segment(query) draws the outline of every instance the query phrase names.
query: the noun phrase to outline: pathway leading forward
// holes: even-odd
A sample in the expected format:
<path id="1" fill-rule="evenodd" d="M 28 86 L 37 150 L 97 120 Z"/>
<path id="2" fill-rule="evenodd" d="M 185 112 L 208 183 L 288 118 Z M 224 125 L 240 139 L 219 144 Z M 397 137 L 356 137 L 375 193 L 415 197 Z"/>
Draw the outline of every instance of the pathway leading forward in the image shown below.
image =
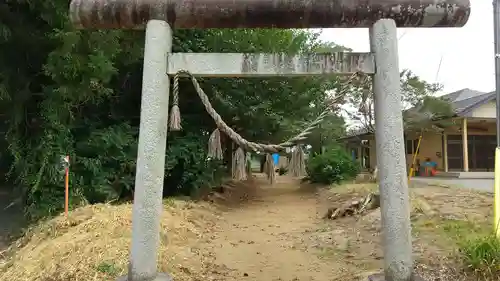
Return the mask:
<path id="1" fill-rule="evenodd" d="M 247 206 L 238 208 L 224 214 L 224 221 L 219 226 L 207 250 L 212 252 L 216 258 L 215 263 L 227 267 L 229 272 L 226 276 L 215 280 L 237 280 L 241 278 L 248 280 L 290 281 L 294 280 L 307 281 L 318 281 L 337 280 L 349 270 L 347 264 L 336 264 L 331 260 L 322 260 L 318 254 L 303 248 L 305 233 L 315 231 L 318 225 L 317 200 L 313 194 L 301 194 L 285 183 L 263 189 L 259 199 Z"/>

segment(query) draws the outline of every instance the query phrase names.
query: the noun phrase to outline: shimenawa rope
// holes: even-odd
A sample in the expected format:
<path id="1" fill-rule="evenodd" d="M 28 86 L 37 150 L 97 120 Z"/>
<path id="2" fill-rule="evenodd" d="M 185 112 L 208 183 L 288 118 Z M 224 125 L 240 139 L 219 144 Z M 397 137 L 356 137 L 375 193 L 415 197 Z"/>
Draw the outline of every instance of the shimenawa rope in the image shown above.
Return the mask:
<path id="1" fill-rule="evenodd" d="M 222 151 L 220 143 L 220 131 L 224 133 L 239 146 L 234 155 L 232 164 L 233 168 L 233 178 L 237 180 L 243 180 L 247 178 L 245 165 L 248 165 L 245 151 L 251 150 L 255 152 L 276 153 L 283 152 L 289 147 L 298 146 L 292 155 L 291 162 L 293 175 L 300 176 L 304 174 L 304 160 L 303 151 L 299 143 L 307 138 L 312 132 L 331 112 L 331 106 L 327 107 L 322 113 L 303 130 L 297 135 L 280 144 L 265 144 L 252 142 L 245 139 L 226 124 L 221 117 L 212 106 L 208 97 L 203 90 L 194 76 L 186 70 L 180 70 L 174 75 L 173 96 L 173 100 L 169 125 L 171 130 L 181 130 L 181 124 L 180 111 L 178 106 L 179 94 L 179 79 L 181 75 L 185 75 L 190 78 L 195 89 L 208 114 L 212 117 L 218 128 L 211 134 L 209 142 L 209 150 L 208 157 L 215 159 L 222 159 Z M 331 101 L 332 105 L 343 98 L 349 90 L 348 86 L 360 73 L 355 73 L 349 77 L 344 86 Z M 271 155 L 266 155 L 265 171 L 271 183 L 275 181 L 274 168 L 274 164 Z"/>

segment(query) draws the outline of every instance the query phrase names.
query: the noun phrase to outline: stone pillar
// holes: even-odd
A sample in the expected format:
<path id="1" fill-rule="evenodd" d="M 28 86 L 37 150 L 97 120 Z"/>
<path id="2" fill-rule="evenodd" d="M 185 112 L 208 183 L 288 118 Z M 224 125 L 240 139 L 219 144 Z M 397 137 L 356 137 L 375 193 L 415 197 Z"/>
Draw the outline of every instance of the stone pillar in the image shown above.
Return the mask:
<path id="1" fill-rule="evenodd" d="M 133 210 L 132 225 L 132 239 L 129 270 L 128 275 L 119 279 L 123 281 L 135 281 L 172 280 L 167 274 L 157 274 L 157 260 L 159 244 L 160 220 L 162 209 L 162 200 L 167 131 L 169 99 L 169 80 L 167 74 L 167 53 L 171 53 L 172 43 L 172 32 L 167 22 L 160 20 L 151 20 L 147 23 L 146 32 L 140 121 L 140 125 Z"/>
<path id="2" fill-rule="evenodd" d="M 413 266 L 410 215 L 409 193 L 406 175 L 406 163 L 404 139 L 398 53 L 397 27 L 393 19 L 381 19 L 376 22 L 370 30 L 370 40 L 371 50 L 375 58 L 376 71 L 373 82 L 375 113 L 375 131 L 377 162 L 381 204 L 382 242 L 384 253 L 384 274 L 370 280 L 402 281 L 411 281 Z"/>
<path id="3" fill-rule="evenodd" d="M 462 134 L 463 154 L 463 171 L 465 172 L 469 172 L 469 164 L 468 145 L 468 139 L 467 122 L 467 118 L 464 118 L 462 124 Z"/>

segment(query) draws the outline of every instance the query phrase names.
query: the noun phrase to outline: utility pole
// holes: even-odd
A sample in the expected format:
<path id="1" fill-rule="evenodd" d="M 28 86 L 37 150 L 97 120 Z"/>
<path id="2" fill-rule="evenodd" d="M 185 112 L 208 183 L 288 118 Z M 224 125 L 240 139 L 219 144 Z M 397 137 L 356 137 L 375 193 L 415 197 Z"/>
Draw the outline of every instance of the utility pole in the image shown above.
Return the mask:
<path id="1" fill-rule="evenodd" d="M 496 108 L 496 129 L 497 147 L 495 151 L 495 172 L 494 189 L 495 193 L 494 198 L 494 223 L 495 231 L 498 237 L 500 237 L 500 168 L 500 45 L 498 41 L 500 37 L 500 0 L 493 0 L 493 9 L 494 27 L 495 69 L 495 76 Z"/>

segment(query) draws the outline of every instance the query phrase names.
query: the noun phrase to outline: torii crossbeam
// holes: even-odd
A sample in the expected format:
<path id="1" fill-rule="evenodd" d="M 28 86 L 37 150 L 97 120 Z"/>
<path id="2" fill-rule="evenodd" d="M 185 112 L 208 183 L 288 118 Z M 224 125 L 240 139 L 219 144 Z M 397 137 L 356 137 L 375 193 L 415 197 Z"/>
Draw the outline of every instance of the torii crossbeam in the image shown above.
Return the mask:
<path id="1" fill-rule="evenodd" d="M 80 28 L 142 28 L 151 19 L 162 20 L 168 23 L 171 28 L 325 28 L 354 28 L 371 27 L 377 20 L 385 18 L 392 19 L 396 22 L 397 27 L 461 27 L 467 22 L 470 12 L 470 5 L 469 0 L 315 0 L 301 0 L 72 0 L 70 8 L 70 16 L 74 25 Z"/>

